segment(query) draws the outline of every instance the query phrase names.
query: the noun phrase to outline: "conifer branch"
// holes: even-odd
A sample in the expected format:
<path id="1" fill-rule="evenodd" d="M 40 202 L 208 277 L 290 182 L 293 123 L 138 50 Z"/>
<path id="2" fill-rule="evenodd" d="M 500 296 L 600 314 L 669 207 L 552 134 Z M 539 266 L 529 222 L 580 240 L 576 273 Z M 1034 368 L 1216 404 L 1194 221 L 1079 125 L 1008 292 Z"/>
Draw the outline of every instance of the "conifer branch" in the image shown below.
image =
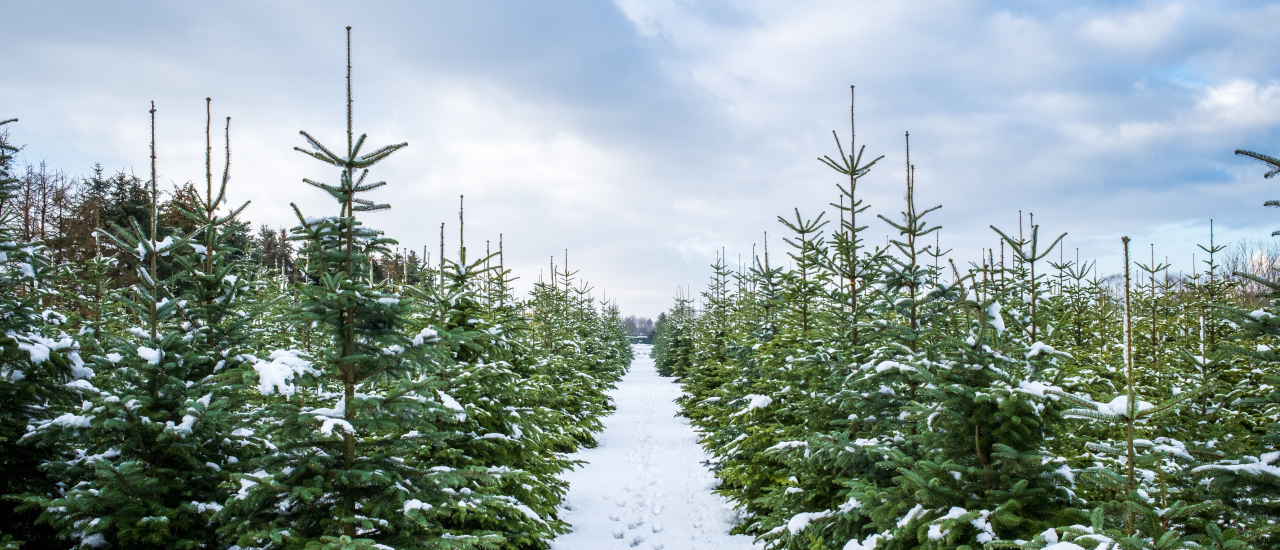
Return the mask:
<path id="1" fill-rule="evenodd" d="M 1249 157 L 1257 161 L 1270 169 L 1264 174 L 1264 178 L 1269 179 L 1280 173 L 1280 159 L 1267 155 L 1251 151 L 1238 149 L 1233 152 L 1237 155 Z"/>

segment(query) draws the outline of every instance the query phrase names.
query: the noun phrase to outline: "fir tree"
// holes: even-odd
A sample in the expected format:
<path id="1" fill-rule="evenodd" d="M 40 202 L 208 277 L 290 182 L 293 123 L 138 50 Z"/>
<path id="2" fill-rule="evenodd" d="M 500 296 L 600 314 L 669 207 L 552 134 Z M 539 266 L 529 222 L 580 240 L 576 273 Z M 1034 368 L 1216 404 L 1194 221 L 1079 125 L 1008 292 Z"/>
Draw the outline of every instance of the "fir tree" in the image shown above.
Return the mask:
<path id="1" fill-rule="evenodd" d="M 404 331 L 410 301 L 369 287 L 373 255 L 388 252 L 393 241 L 362 225 L 356 214 L 390 208 L 359 196 L 385 183 L 365 183 L 369 168 L 407 144 L 390 145 L 362 154 L 366 136 L 353 134 L 350 69 L 350 30 L 348 26 L 347 141 L 345 152 L 336 153 L 305 132 L 301 133 L 315 151 L 296 149 L 341 171 L 337 185 L 303 180 L 329 194 L 339 205 L 339 215 L 317 219 L 297 215 L 301 223 L 291 238 L 304 243 L 302 253 L 314 284 L 301 286 L 295 323 L 316 328 L 311 352 L 274 351 L 272 364 L 259 366 L 262 393 L 281 394 L 261 410 L 259 426 L 276 447 L 253 464 L 254 473 L 238 476 L 241 489 L 222 512 L 223 531 L 241 545 L 293 548 L 462 547 L 499 544 L 504 538 L 490 531 L 450 529 L 475 513 L 519 512 L 510 504 L 474 490 L 493 482 L 486 472 L 437 465 L 419 451 L 424 446 L 440 446 L 442 425 L 462 420 L 464 410 L 437 392 L 438 381 L 433 375 L 434 361 L 424 346 L 428 332 L 412 338 Z"/>
<path id="2" fill-rule="evenodd" d="M 886 530 L 889 548 L 934 547 L 976 547 L 995 541 L 1031 538 L 1049 528 L 1083 517 L 1073 510 L 1061 463 L 1047 451 L 1047 438 L 1060 431 L 1061 419 L 1058 398 L 1044 391 L 1059 379 L 1061 353 L 1041 341 L 1052 316 L 1039 306 L 1044 274 L 1036 274 L 1035 266 L 1059 241 L 1041 249 L 1035 224 L 1029 239 L 1016 239 L 996 230 L 1010 246 L 1016 260 L 1012 281 L 1003 294 L 961 304 L 966 321 L 957 332 L 942 331 L 928 357 L 916 367 L 920 392 L 908 415 L 914 426 L 903 436 L 922 452 L 917 458 L 892 450 L 888 457 L 901 474 L 896 484 L 879 495 L 887 501 L 870 512 Z M 874 504 L 874 494 L 867 494 L 867 504 Z M 960 295 L 970 294 L 968 289 L 958 288 Z"/>
<path id="3" fill-rule="evenodd" d="M 654 347 L 652 351 L 657 371 L 660 376 L 682 376 L 686 374 L 692 361 L 692 337 L 690 324 L 693 317 L 691 300 L 680 297 L 669 314 L 663 313 L 655 326 Z"/>
<path id="4" fill-rule="evenodd" d="M 1280 457 L 1280 423 L 1275 422 L 1280 411 L 1280 377 L 1266 373 L 1260 381 L 1247 376 L 1228 381 L 1232 386 L 1254 390 L 1240 399 L 1253 414 L 1241 422 L 1259 436 L 1254 444 L 1244 448 L 1230 449 L 1216 460 L 1195 468 L 1195 477 L 1209 487 L 1212 496 L 1220 499 L 1240 529 L 1221 529 L 1211 524 L 1214 529 L 1208 533 L 1212 541 L 1221 548 L 1234 538 L 1260 548 L 1274 548 L 1280 545 L 1280 530 L 1275 523 L 1280 514 L 1280 472 L 1275 465 Z M 1279 357 L 1273 348 L 1280 334 L 1280 284 L 1251 273 L 1235 273 L 1236 276 L 1260 285 L 1265 291 L 1259 296 L 1270 301 L 1271 306 L 1252 310 L 1233 304 L 1221 305 L 1220 309 L 1231 322 L 1241 327 L 1241 336 L 1266 342 L 1248 346 L 1248 340 L 1223 345 L 1223 351 L 1234 357 L 1270 367 L 1266 372 L 1273 373 Z M 1263 177 L 1272 178 L 1280 169 L 1280 159 L 1249 151 L 1237 150 L 1236 154 L 1250 157 L 1263 163 L 1270 169 Z M 1266 201 L 1265 206 L 1280 206 L 1280 201 Z"/>
<path id="5" fill-rule="evenodd" d="M 1253 159 L 1264 165 L 1269 170 L 1264 174 L 1264 178 L 1270 179 L 1280 173 L 1280 159 L 1264 154 L 1251 151 L 1237 149 L 1234 154 L 1248 157 Z M 1264 206 L 1271 207 L 1280 207 L 1280 200 L 1269 200 L 1264 203 Z M 1272 236 L 1280 235 L 1280 231 L 1272 232 Z"/>
<path id="6" fill-rule="evenodd" d="M 55 443 L 24 438 L 30 425 L 51 421 L 58 410 L 78 400 L 75 388 L 89 383 L 83 379 L 93 377 L 94 371 L 84 366 L 74 341 L 59 329 L 66 317 L 55 311 L 41 308 L 42 302 L 54 298 L 56 293 L 49 283 L 53 270 L 40 242 L 20 242 L 11 228 L 11 211 L 5 211 L 0 217 L 0 381 L 0 478 L 4 479 L 0 493 L 0 547 L 14 548 L 25 543 L 26 548 L 56 548 L 55 532 L 36 521 L 40 511 L 26 509 L 14 510 L 22 494 L 56 495 L 59 479 L 39 470 L 43 463 L 56 457 L 59 449 Z M 17 181 L 10 172 L 16 147 L 9 145 L 4 127 L 17 119 L 0 122 L 0 205 L 10 203 Z"/>
<path id="7" fill-rule="evenodd" d="M 837 283 L 832 301 L 839 305 L 845 321 L 841 324 L 848 333 L 846 337 L 850 347 L 858 346 L 859 313 L 865 308 L 859 302 L 860 295 L 865 293 L 866 279 L 871 273 L 866 266 L 876 264 L 882 258 L 877 253 L 863 258 L 864 244 L 860 235 L 867 227 L 858 225 L 857 216 L 870 208 L 856 194 L 859 179 L 866 176 L 883 155 L 863 165 L 862 158 L 866 147 L 857 148 L 853 96 L 855 87 L 851 86 L 851 102 L 850 117 L 851 127 L 849 155 L 845 155 L 837 133 L 832 131 L 839 153 L 839 161 L 826 156 L 818 159 L 838 173 L 849 177 L 848 184 L 836 184 L 840 194 L 839 202 L 831 205 L 837 207 L 840 218 L 840 226 L 832 235 L 831 247 L 834 253 L 829 268 L 836 277 Z"/>
<path id="8" fill-rule="evenodd" d="M 571 449 L 577 445 L 573 437 L 559 427 L 573 423 L 564 413 L 546 406 L 557 390 L 539 379 L 526 335 L 527 325 L 507 287 L 507 272 L 499 265 L 488 265 L 498 254 L 490 254 L 469 262 L 463 246 L 456 261 L 445 260 L 444 283 L 428 296 L 425 318 L 433 321 L 423 328 L 443 357 L 435 374 L 441 381 L 438 391 L 452 403 L 457 403 L 459 421 L 446 429 L 442 440 L 424 446 L 420 453 L 438 465 L 469 473 L 489 483 L 471 485 L 473 495 L 488 494 L 496 504 L 445 519 L 447 528 L 461 532 L 489 532 L 503 537 L 502 548 L 536 548 L 569 529 L 556 518 L 556 506 L 562 501 L 568 486 L 555 476 L 574 465 L 561 454 L 546 452 L 550 449 Z"/>
<path id="9" fill-rule="evenodd" d="M 85 406 L 38 425 L 32 437 L 69 446 L 68 457 L 50 462 L 46 468 L 68 486 L 59 496 L 32 495 L 27 501 L 43 508 L 45 519 L 81 546 L 111 545 L 128 548 L 202 548 L 216 544 L 210 519 L 227 497 L 227 483 L 241 456 L 256 446 L 245 431 L 236 429 L 240 414 L 242 369 L 255 362 L 249 354 L 245 297 L 249 284 L 226 259 L 220 233 L 242 208 L 219 217 L 215 212 L 229 176 L 229 142 L 228 162 L 218 196 L 212 194 L 212 175 L 208 177 L 209 197 L 188 214 L 206 238 L 207 246 L 192 245 L 192 237 L 158 239 L 158 216 L 151 216 L 152 226 L 145 230 L 134 221 L 131 229 L 105 234 L 122 249 L 135 250 L 139 258 L 138 283 L 130 296 L 120 297 L 137 323 L 122 334 L 108 334 L 96 340 L 106 353 L 91 357 L 97 369 L 113 374 L 97 388 L 84 385 Z M 179 269 L 168 277 L 158 276 L 158 258 L 172 254 Z M 153 211 L 158 207 L 152 137 Z"/>

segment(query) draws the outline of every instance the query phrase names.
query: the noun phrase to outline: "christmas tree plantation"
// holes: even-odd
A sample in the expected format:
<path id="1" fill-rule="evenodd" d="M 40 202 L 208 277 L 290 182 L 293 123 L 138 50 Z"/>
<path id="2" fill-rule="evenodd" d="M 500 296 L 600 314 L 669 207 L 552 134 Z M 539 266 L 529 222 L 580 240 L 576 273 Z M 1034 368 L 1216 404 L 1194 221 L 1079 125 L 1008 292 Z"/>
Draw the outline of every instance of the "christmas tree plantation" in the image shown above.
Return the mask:
<path id="1" fill-rule="evenodd" d="M 859 182 L 880 159 L 867 162 L 853 143 L 847 154 L 837 139 L 840 155 L 822 161 L 842 175 L 833 220 L 794 213 L 781 219 L 788 270 L 768 251 L 735 271 L 719 259 L 711 282 L 698 301 L 682 296 L 657 325 L 654 353 L 658 367 L 683 384 L 682 410 L 699 431 L 725 495 L 742 510 L 745 520 L 735 531 L 754 536 L 768 548 L 804 549 L 1021 548 L 1087 549 L 1276 548 L 1278 527 L 1277 360 L 1280 286 L 1268 278 L 1225 270 L 1218 262 L 1224 247 L 1212 242 L 1202 247 L 1206 259 L 1191 276 L 1174 276 L 1168 264 L 1131 258 L 1130 241 L 1116 242 L 1127 263 L 1118 285 L 1099 276 L 1093 264 L 1062 259 L 1062 236 L 1046 234 L 1037 223 L 992 229 L 992 245 L 979 260 L 960 267 L 938 248 L 928 209 L 918 207 L 908 152 L 905 203 L 897 219 L 881 217 L 893 236 L 884 248 L 866 245 L 859 215 L 867 208 L 856 195 Z M 1241 151 L 1277 170 L 1278 159 Z"/>
<path id="2" fill-rule="evenodd" d="M 303 180 L 335 200 L 331 211 L 312 217 L 297 210 L 297 226 L 285 232 L 266 228 L 255 238 L 238 208 L 225 205 L 232 165 L 229 117 L 220 178 L 215 179 L 211 114 L 204 186 L 182 185 L 165 200 L 157 186 L 153 136 L 150 181 L 94 174 L 75 195 L 89 216 L 66 225 L 89 230 L 59 233 L 53 261 L 42 242 L 22 239 L 9 208 L 0 208 L 0 319 L 5 325 L 0 341 L 0 463 L 4 476 L 0 546 L 7 548 L 543 548 L 570 527 L 556 515 L 568 487 L 556 476 L 575 465 L 567 456 L 593 441 L 612 405 L 606 395 L 629 366 L 631 350 L 615 305 L 599 303 L 567 269 L 526 297 L 516 295 L 501 252 L 469 255 L 461 240 L 457 254 L 434 265 L 392 249 L 396 242 L 364 224 L 370 213 L 390 208 L 366 197 L 385 183 L 367 180 L 370 170 L 407 144 L 373 148 L 355 133 L 348 71 L 346 144 L 332 149 L 303 132 L 307 154 L 331 170 L 329 177 Z M 15 147 L 0 133 L 0 205 L 10 204 L 20 182 L 11 175 Z"/>

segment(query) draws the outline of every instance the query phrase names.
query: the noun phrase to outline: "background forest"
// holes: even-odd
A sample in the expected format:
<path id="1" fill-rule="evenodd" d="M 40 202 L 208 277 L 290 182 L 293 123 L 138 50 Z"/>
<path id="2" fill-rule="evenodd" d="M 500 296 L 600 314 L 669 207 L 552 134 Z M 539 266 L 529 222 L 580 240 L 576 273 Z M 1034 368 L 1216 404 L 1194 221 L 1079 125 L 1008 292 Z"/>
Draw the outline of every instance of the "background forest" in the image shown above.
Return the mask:
<path id="1" fill-rule="evenodd" d="M 746 518 L 736 531 L 755 536 L 769 548 L 810 549 L 1009 548 L 1071 550 L 1280 547 L 1280 509 L 1280 355 L 1280 290 L 1271 243 L 1256 251 L 1247 243 L 1228 249 L 1208 236 L 1191 274 L 1171 272 L 1169 264 L 1125 237 L 1114 245 L 1124 253 L 1124 272 L 1108 277 L 1062 249 L 1063 236 L 1038 226 L 1033 215 L 1016 227 L 992 227 L 992 243 L 979 260 L 960 264 L 937 246 L 936 227 L 926 217 L 941 206 L 920 207 L 908 148 L 901 216 L 868 220 L 857 184 L 883 157 L 867 161 L 861 148 L 843 149 L 837 137 L 838 156 L 819 159 L 846 178 L 833 196 L 837 219 L 803 216 L 799 210 L 778 219 L 784 229 L 782 252 L 767 245 L 746 265 L 730 266 L 722 257 L 705 292 L 680 296 L 658 323 L 654 354 L 660 373 L 680 378 L 682 411 L 696 426 L 722 486 L 717 490 L 737 504 Z M 869 224 L 887 224 L 897 236 L 881 247 L 862 240 Z M 1266 165 L 1268 178 L 1280 171 L 1280 159 L 1238 150 Z"/>

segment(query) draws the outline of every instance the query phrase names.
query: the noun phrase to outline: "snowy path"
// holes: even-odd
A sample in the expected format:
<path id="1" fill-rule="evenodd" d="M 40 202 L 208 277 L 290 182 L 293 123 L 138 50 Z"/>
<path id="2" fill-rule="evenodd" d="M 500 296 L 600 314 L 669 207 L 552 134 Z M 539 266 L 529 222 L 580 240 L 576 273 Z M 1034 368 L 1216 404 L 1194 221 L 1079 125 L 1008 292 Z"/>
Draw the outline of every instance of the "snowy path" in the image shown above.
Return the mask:
<path id="1" fill-rule="evenodd" d="M 650 345 L 636 345 L 633 366 L 612 394 L 618 410 L 604 421 L 605 429 L 598 437 L 599 447 L 580 451 L 573 457 L 589 463 L 563 476 L 572 485 L 560 516 L 574 526 L 574 531 L 553 540 L 553 550 L 669 549 L 729 550 L 754 548 L 750 537 L 727 534 L 738 515 L 722 498 L 711 493 L 716 478 L 700 463 L 707 459 L 686 419 L 676 416 L 679 407 L 672 401 L 680 395 L 680 388 L 672 379 L 659 377 L 649 356 Z"/>

